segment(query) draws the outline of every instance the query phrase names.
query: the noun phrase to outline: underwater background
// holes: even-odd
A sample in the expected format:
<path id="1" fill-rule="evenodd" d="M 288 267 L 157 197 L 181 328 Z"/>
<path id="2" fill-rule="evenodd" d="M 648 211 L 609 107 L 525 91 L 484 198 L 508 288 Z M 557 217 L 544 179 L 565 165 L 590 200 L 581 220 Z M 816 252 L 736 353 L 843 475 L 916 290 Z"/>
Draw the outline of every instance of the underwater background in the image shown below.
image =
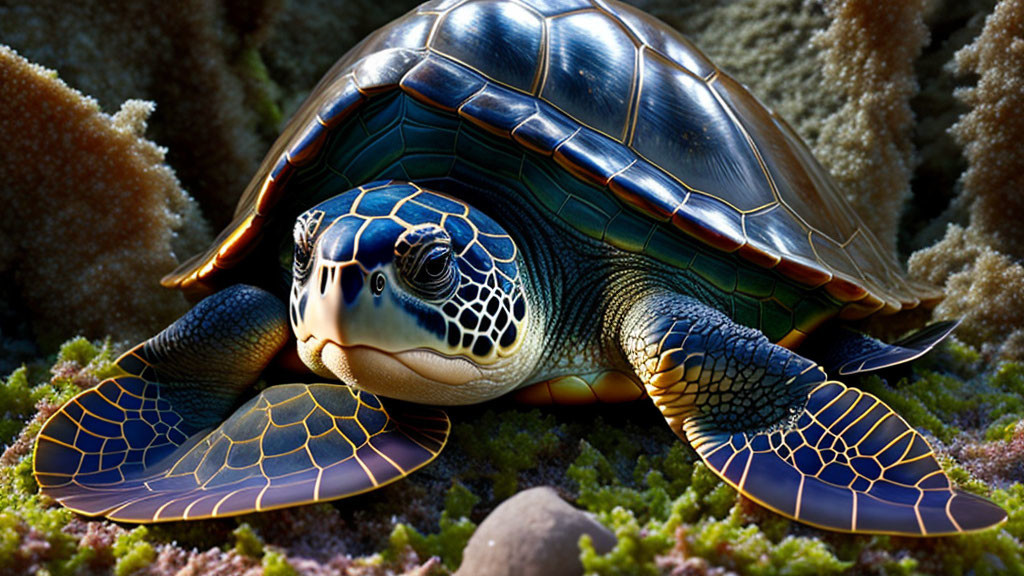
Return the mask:
<path id="1" fill-rule="evenodd" d="M 963 489 L 988 496 L 1010 512 L 1001 528 L 967 536 L 923 539 L 829 533 L 788 521 L 742 498 L 705 468 L 647 401 L 628 406 L 530 409 L 505 401 L 449 411 L 455 425 L 448 446 L 435 462 L 408 478 L 370 494 L 335 502 L 212 521 L 138 527 L 82 518 L 37 494 L 31 463 L 32 443 L 43 421 L 66 399 L 110 374 L 116 355 L 165 327 L 189 307 L 181 293 L 159 287 L 159 278 L 205 245 L 230 219 L 236 201 L 281 127 L 332 63 L 366 34 L 415 6 L 416 1 L 242 0 L 115 1 L 3 0 L 0 4 L 0 439 L 0 573 L 235 574 L 444 574 L 456 571 L 475 527 L 500 503 L 529 486 L 551 485 L 562 498 L 592 513 L 617 536 L 615 547 L 601 555 L 591 539 L 546 542 L 551 547 L 577 546 L 587 574 L 1024 574 L 1024 225 L 1024 0 L 640 0 L 633 3 L 688 35 L 713 60 L 794 125 L 886 248 L 907 264 L 911 275 L 944 287 L 947 295 L 932 318 L 963 320 L 952 341 L 904 371 L 847 381 L 879 396 L 928 438 L 947 472 Z M 905 327 L 889 323 L 877 328 L 892 335 Z"/>

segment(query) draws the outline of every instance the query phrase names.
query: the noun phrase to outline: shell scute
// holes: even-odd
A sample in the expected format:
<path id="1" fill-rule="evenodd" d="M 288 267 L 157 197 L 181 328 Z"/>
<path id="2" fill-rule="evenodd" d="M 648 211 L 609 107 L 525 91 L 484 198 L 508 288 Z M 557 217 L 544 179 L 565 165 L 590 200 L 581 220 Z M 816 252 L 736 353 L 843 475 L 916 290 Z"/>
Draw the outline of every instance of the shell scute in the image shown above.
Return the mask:
<path id="1" fill-rule="evenodd" d="M 576 222 L 580 231 L 594 239 L 603 240 L 604 234 L 610 220 L 610 215 L 590 203 L 575 196 L 569 195 L 559 210 L 557 214 L 569 222 Z"/>
<path id="2" fill-rule="evenodd" d="M 522 166 L 521 177 L 523 183 L 537 202 L 552 212 L 557 213 L 564 203 L 568 196 L 567 192 L 561 187 L 550 173 L 528 157 Z"/>
<path id="3" fill-rule="evenodd" d="M 505 178 L 517 178 L 521 170 L 523 157 L 505 141 L 497 141 L 480 132 L 468 128 L 460 132 L 456 145 L 457 165 L 470 163 L 479 169 L 485 170 L 491 177 L 498 176 Z"/>
<path id="4" fill-rule="evenodd" d="M 732 209 L 724 206 L 716 199 L 697 193 L 692 193 L 687 196 L 685 201 L 672 216 L 672 222 L 680 229 L 724 252 L 733 252 L 745 243 L 741 214 Z"/>
<path id="5" fill-rule="evenodd" d="M 434 56 L 428 56 L 405 75 L 400 84 L 403 89 L 414 97 L 426 103 L 448 111 L 455 111 L 472 95 L 485 87 L 486 81 L 481 76 L 450 60 Z"/>
<path id="6" fill-rule="evenodd" d="M 320 122 L 330 128 L 334 127 L 342 120 L 347 118 L 363 103 L 365 98 L 357 89 L 351 76 L 347 76 L 341 81 L 328 87 L 319 101 L 320 105 L 317 109 L 317 116 Z"/>
<path id="7" fill-rule="evenodd" d="M 604 240 L 616 247 L 632 252 L 642 252 L 655 227 L 655 223 L 650 220 L 630 211 L 623 210 L 616 214 L 608 224 L 604 236 Z"/>
<path id="8" fill-rule="evenodd" d="M 584 11 L 548 20 L 549 46 L 558 47 L 547 51 L 547 71 L 540 94 L 541 99 L 549 102 L 584 125 L 617 140 L 623 139 L 630 116 L 630 105 L 637 78 L 635 67 L 636 50 L 632 40 L 623 29 L 598 11 Z"/>
<path id="9" fill-rule="evenodd" d="M 697 253 L 690 245 L 681 244 L 666 229 L 658 227 L 649 239 L 644 249 L 644 253 L 652 257 L 681 269 L 689 269 Z"/>
<path id="10" fill-rule="evenodd" d="M 616 3 L 614 7 L 606 7 L 607 11 L 623 23 L 642 44 L 645 51 L 653 51 L 667 60 L 675 62 L 694 75 L 705 79 L 711 76 L 717 69 L 714 65 L 693 43 L 676 31 L 667 27 L 661 22 L 648 14 L 630 5 Z"/>
<path id="11" fill-rule="evenodd" d="M 521 0 L 522 4 L 528 6 L 538 13 L 548 17 L 552 17 L 571 12 L 592 8 L 593 6 L 589 0 Z"/>
<path id="12" fill-rule="evenodd" d="M 540 57 L 543 45 L 544 25 L 540 15 L 516 3 L 490 0 L 479 2 L 467 3 L 453 9 L 444 16 L 437 33 L 437 40 L 430 46 L 433 50 L 478 70 L 487 69 L 491 79 L 527 92 L 531 90 L 538 78 Z"/>
<path id="13" fill-rule="evenodd" d="M 556 147 L 575 132 L 579 128 L 561 116 L 556 116 L 538 113 L 524 120 L 512 130 L 512 136 L 515 141 L 533 152 L 545 155 L 551 155 Z"/>
<path id="14" fill-rule="evenodd" d="M 383 178 L 384 171 L 391 167 L 404 155 L 404 143 L 401 130 L 396 127 L 390 127 L 375 134 L 373 142 L 356 155 L 340 172 L 352 183 L 361 183 Z"/>
<path id="15" fill-rule="evenodd" d="M 459 108 L 459 115 L 490 132 L 508 138 L 516 127 L 529 118 L 537 114 L 537 99 L 489 84 L 472 96 Z"/>
<path id="16" fill-rule="evenodd" d="M 635 161 L 622 170 L 612 175 L 608 182 L 609 189 L 621 201 L 653 219 L 668 222 L 680 203 L 677 193 L 677 184 L 661 171 L 654 168 L 648 164 Z"/>
<path id="17" fill-rule="evenodd" d="M 296 167 L 300 167 L 306 164 L 319 154 L 326 140 L 328 131 L 324 125 L 319 122 L 315 122 L 308 125 L 301 135 L 298 136 L 294 145 L 287 153 L 288 161 Z"/>
<path id="18" fill-rule="evenodd" d="M 352 73 L 357 89 L 362 93 L 368 95 L 387 91 L 396 86 L 408 70 L 425 57 L 425 51 L 402 48 L 392 48 L 376 52 L 360 60 L 353 69 Z"/>
<path id="19" fill-rule="evenodd" d="M 723 199 L 728 198 L 728 203 L 743 211 L 751 210 L 771 203 L 774 199 L 763 171 L 752 154 L 745 136 L 705 82 L 675 64 L 656 57 L 644 57 L 643 62 L 643 82 L 638 103 L 638 110 L 630 145 L 646 159 L 679 179 L 688 190 L 698 190 Z"/>
<path id="20" fill-rule="evenodd" d="M 426 48 L 429 36 L 439 16 L 436 12 L 418 12 L 406 16 L 402 27 L 382 27 L 366 38 L 365 43 L 361 48 L 361 52 L 370 53 L 391 48 L 404 48 L 417 50 Z"/>
<path id="21" fill-rule="evenodd" d="M 588 129 L 579 129 L 555 148 L 553 155 L 556 162 L 579 178 L 604 187 L 613 175 L 623 170 L 637 159 L 626 149 L 609 141 L 605 138 Z"/>

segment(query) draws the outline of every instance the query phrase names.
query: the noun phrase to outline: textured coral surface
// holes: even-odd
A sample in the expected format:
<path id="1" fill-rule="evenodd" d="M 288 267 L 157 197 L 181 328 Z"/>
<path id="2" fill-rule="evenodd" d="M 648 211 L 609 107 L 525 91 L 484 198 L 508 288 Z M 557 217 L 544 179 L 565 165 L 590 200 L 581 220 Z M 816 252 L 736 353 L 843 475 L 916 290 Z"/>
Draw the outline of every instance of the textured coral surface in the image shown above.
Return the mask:
<path id="1" fill-rule="evenodd" d="M 995 355 L 1019 359 L 1024 357 L 1024 279 L 1024 227 L 1021 222 L 1024 215 L 1024 167 L 1024 117 L 1020 114 L 1024 101 L 1024 1 L 1006 0 L 997 5 L 994 11 L 985 21 L 983 30 L 973 42 L 956 53 L 955 65 L 960 74 L 977 76 L 977 85 L 961 88 L 956 95 L 970 108 L 951 129 L 956 139 L 962 145 L 968 166 L 961 179 L 962 190 L 954 207 L 967 213 L 967 229 L 951 224 L 941 241 L 915 254 L 910 261 L 911 272 L 946 286 L 947 297 L 937 310 L 938 317 L 965 319 L 961 337 Z"/>
<path id="2" fill-rule="evenodd" d="M 162 274 L 176 263 L 175 250 L 193 250 L 209 238 L 190 198 L 180 188 L 172 170 L 163 164 L 164 151 L 141 136 L 153 104 L 129 99 L 114 117 L 102 113 L 96 103 L 64 84 L 50 71 L 32 64 L 8 48 L 0 47 L 0 195 L 4 199 L 0 219 L 0 270 L 11 271 L 26 305 L 33 311 L 32 323 L 41 339 L 58 342 L 74 331 L 95 335 L 116 334 L 118 338 L 141 339 L 188 308 L 182 296 L 155 289 Z"/>
<path id="3" fill-rule="evenodd" d="M 228 219 L 237 197 L 285 119 L 332 62 L 364 35 L 416 3 L 308 0 L 140 2 L 26 0 L 0 3 L 0 40 L 18 50 L 0 49 L 0 404 L 0 443 L 0 564 L 6 572 L 66 574 L 445 574 L 456 570 L 475 527 L 501 502 L 528 486 L 552 485 L 563 498 L 595 514 L 619 539 L 611 553 L 599 554 L 585 537 L 579 544 L 582 564 L 592 574 L 976 574 L 1024 572 L 1024 367 L 1010 360 L 1024 358 L 1023 182 L 1024 0 L 870 2 L 862 0 L 635 0 L 637 4 L 689 35 L 716 61 L 794 124 L 886 247 L 910 261 L 911 273 L 947 289 L 936 316 L 963 319 L 954 341 L 905 371 L 851 382 L 876 394 L 925 434 L 960 487 L 991 497 L 1011 513 L 1004 527 L 962 538 L 914 539 L 833 534 L 792 523 L 743 499 L 705 468 L 645 400 L 629 406 L 536 410 L 504 402 L 450 411 L 454 425 L 449 445 L 437 461 L 403 481 L 350 500 L 216 521 L 137 527 L 78 517 L 38 494 L 31 473 L 31 446 L 42 422 L 68 397 L 108 375 L 116 352 L 160 328 L 187 306 L 179 295 L 159 288 L 156 280 L 207 238 L 206 218 L 216 226 Z"/>

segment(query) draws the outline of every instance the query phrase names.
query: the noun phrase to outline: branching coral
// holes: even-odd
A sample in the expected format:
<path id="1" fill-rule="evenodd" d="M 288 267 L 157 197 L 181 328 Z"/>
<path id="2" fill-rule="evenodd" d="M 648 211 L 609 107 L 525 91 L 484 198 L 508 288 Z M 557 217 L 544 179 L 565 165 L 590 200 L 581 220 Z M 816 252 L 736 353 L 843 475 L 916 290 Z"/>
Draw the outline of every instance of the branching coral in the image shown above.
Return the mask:
<path id="1" fill-rule="evenodd" d="M 192 200 L 180 188 L 172 171 L 163 163 L 165 151 L 141 137 L 152 104 L 129 100 L 113 118 L 100 112 L 95 101 L 70 88 L 48 70 L 32 64 L 8 48 L 0 49 L 0 154 L 0 194 L 4 208 L 0 216 L 0 244 L 6 248 L 0 269 L 14 269 L 22 297 L 32 311 L 35 330 L 40 337 L 52 343 L 79 332 L 99 337 L 115 333 L 118 338 L 141 339 L 152 334 L 180 314 L 186 307 L 182 296 L 158 288 L 159 277 L 177 264 L 176 253 L 197 249 L 209 236 Z"/>
<path id="2" fill-rule="evenodd" d="M 910 182 L 913 166 L 911 98 L 918 92 L 913 70 L 914 61 L 926 42 L 928 34 L 923 22 L 924 1 L 878 2 L 867 0 L 835 0 L 825 5 L 833 20 L 828 29 L 817 36 L 814 41 L 824 50 L 823 74 L 830 89 L 840 91 L 844 100 L 842 107 L 824 122 L 815 150 L 837 180 L 841 188 L 885 247 L 895 256 L 896 250 L 896 234 L 904 203 L 910 195 Z"/>
<path id="3" fill-rule="evenodd" d="M 913 255 L 910 262 L 911 273 L 946 286 L 947 298 L 935 311 L 939 317 L 965 319 L 957 334 L 966 341 L 1003 357 L 1024 358 L 1024 268 L 1019 261 L 1024 252 L 1024 229 L 1019 225 L 1024 213 L 1024 149 L 1019 145 L 1024 138 L 1024 120 L 1019 113 L 1024 104 L 1024 3 L 1020 0 L 1003 0 L 986 21 L 983 31 L 973 43 L 957 53 L 956 62 L 960 74 L 978 74 L 977 86 L 959 91 L 960 98 L 971 108 L 952 129 L 964 149 L 969 166 L 962 179 L 963 191 L 959 201 L 967 207 L 970 215 L 969 227 L 950 226 L 940 242 Z"/>
<path id="4" fill-rule="evenodd" d="M 987 245 L 974 227 L 964 228 L 951 224 L 943 240 L 933 246 L 915 253 L 910 260 L 911 273 L 937 284 L 945 284 L 946 298 L 936 309 L 935 313 L 938 318 L 962 319 L 955 335 L 966 342 L 979 347 L 991 355 L 1019 359 L 1024 358 L 1024 266 Z"/>
<path id="5" fill-rule="evenodd" d="M 984 29 L 976 41 L 956 54 L 956 65 L 961 74 L 978 74 L 977 86 L 962 89 L 957 94 L 971 109 L 952 129 L 962 146 L 969 165 L 962 179 L 966 203 L 970 204 L 971 224 L 992 248 L 1015 258 L 1024 257 L 1024 228 L 1020 224 L 1024 216 L 1024 150 L 1021 144 L 1024 133 L 1024 116 L 1020 113 L 1024 105 L 1024 3 L 1020 0 L 1003 0 L 986 21 Z"/>

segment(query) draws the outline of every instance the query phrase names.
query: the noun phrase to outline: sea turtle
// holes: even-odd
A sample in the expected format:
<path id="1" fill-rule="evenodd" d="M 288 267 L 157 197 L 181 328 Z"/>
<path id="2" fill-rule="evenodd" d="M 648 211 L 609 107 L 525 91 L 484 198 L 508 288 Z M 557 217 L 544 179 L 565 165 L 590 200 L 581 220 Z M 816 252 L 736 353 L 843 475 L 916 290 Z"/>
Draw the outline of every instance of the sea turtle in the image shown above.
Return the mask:
<path id="1" fill-rule="evenodd" d="M 117 360 L 124 373 L 76 396 L 46 422 L 33 460 L 40 489 L 73 510 L 123 521 L 146 522 L 225 516 L 354 495 L 401 478 L 433 459 L 446 442 L 450 422 L 437 406 L 479 403 L 509 393 L 535 403 L 616 402 L 649 396 L 671 426 L 722 479 L 753 500 L 792 519 L 838 531 L 930 535 L 983 529 L 1006 519 L 1002 508 L 951 486 L 924 438 L 876 397 L 827 378 L 825 373 L 853 374 L 909 360 L 925 352 L 951 330 L 951 324 L 936 325 L 901 343 L 888 345 L 839 327 L 844 320 L 897 312 L 939 299 L 935 289 L 908 280 L 848 205 L 795 132 L 684 38 L 654 18 L 614 0 L 443 0 L 428 2 L 367 38 L 334 66 L 287 126 L 240 201 L 234 220 L 209 248 L 166 277 L 164 283 L 206 298 L 175 323 Z M 290 383 L 277 367 L 291 350 L 320 380 Z M 798 347 L 812 330 L 823 354 L 808 358 Z M 273 384 L 253 394 L 261 374 Z"/>

